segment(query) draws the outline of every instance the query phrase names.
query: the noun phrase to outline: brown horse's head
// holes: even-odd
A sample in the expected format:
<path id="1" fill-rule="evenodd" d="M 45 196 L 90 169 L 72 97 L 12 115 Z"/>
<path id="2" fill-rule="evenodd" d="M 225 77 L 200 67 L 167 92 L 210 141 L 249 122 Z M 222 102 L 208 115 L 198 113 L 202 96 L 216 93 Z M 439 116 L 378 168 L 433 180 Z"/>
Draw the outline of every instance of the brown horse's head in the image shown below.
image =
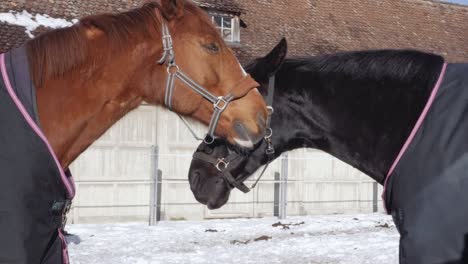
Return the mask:
<path id="1" fill-rule="evenodd" d="M 256 88 L 258 84 L 249 76 L 245 72 L 230 48 L 226 45 L 221 36 L 207 15 L 190 1 L 184 0 L 161 0 L 160 3 L 152 3 L 158 19 L 167 23 L 173 42 L 175 60 L 180 70 L 215 96 L 224 96 L 231 94 L 236 98 L 226 109 L 222 114 L 216 129 L 216 135 L 227 138 L 229 142 L 243 147 L 250 148 L 261 139 L 264 133 L 266 116 L 266 107 L 262 97 Z M 195 118 L 206 124 L 209 124 L 214 108 L 213 103 L 207 100 L 180 81 L 176 79 L 175 87 L 171 102 L 173 111 Z M 161 104 L 164 100 L 164 93 L 167 81 L 167 66 L 154 64 L 144 86 L 145 101 Z M 161 47 L 161 32 L 158 38 L 154 38 L 155 53 L 153 57 L 155 61 L 162 55 L 163 51 Z M 158 86 L 164 89 L 157 89 Z"/>
<path id="2" fill-rule="evenodd" d="M 67 166 L 94 141 L 127 113 L 145 101 L 152 104 L 164 104 L 166 90 L 174 91 L 170 101 L 173 111 L 209 124 L 214 111 L 213 102 L 217 102 L 217 97 L 232 94 L 235 98 L 224 110 L 214 133 L 230 142 L 241 147 L 250 148 L 261 139 L 265 129 L 266 107 L 262 97 L 255 88 L 259 85 L 243 71 L 233 53 L 225 43 L 207 15 L 189 0 L 160 0 L 145 4 L 143 7 L 117 14 L 96 15 L 83 18 L 73 26 L 44 33 L 27 43 L 27 50 L 33 82 L 37 88 L 38 109 L 43 129 L 63 166 Z M 195 83 L 203 87 L 211 94 L 209 102 L 177 78 L 172 89 L 167 89 L 169 59 L 162 64 L 158 63 L 167 49 L 163 45 L 163 33 L 166 25 L 173 40 L 173 51 L 178 68 Z M 172 73 L 177 67 L 171 67 Z"/>

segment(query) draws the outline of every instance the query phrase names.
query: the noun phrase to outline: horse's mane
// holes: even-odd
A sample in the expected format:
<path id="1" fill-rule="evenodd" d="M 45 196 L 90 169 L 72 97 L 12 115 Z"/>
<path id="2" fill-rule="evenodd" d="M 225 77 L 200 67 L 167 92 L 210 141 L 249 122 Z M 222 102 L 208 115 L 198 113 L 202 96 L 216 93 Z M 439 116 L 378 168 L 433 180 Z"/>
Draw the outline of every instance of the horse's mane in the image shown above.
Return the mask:
<path id="1" fill-rule="evenodd" d="M 445 59 L 439 55 L 413 50 L 369 50 L 367 51 L 362 51 L 342 52 L 333 54 L 304 58 L 296 58 L 286 59 L 280 71 L 288 72 L 293 69 L 300 71 L 320 72 L 323 75 L 336 75 L 347 76 L 355 80 L 364 79 L 387 80 L 399 80 L 405 82 L 411 82 L 436 78 Z"/>
<path id="2" fill-rule="evenodd" d="M 41 86 L 45 78 L 59 76 L 82 65 L 90 57 L 95 61 L 106 59 L 101 57 L 89 56 L 93 43 L 87 35 L 87 30 L 92 29 L 96 29 L 103 32 L 106 35 L 105 42 L 106 51 L 112 51 L 93 55 L 103 56 L 103 53 L 110 55 L 123 50 L 130 50 L 133 46 L 144 38 L 160 36 L 160 23 L 154 10 L 161 7 L 157 2 L 150 2 L 139 8 L 127 12 L 116 14 L 106 14 L 90 16 L 80 19 L 80 22 L 70 27 L 53 30 L 42 34 L 26 43 L 26 47 L 28 54 L 32 76 L 34 81 L 37 86 Z M 189 1 L 186 2 L 186 11 L 193 12 L 197 12 L 196 6 Z"/>

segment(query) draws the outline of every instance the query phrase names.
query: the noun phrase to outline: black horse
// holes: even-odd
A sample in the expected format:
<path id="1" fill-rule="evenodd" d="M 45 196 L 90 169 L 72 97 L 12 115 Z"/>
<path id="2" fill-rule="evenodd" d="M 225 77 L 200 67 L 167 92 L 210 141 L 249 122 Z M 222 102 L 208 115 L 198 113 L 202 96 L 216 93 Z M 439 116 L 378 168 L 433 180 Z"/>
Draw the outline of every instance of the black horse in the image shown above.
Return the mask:
<path id="1" fill-rule="evenodd" d="M 288 47 L 284 39 L 270 54 L 251 63 L 245 68 L 261 85 L 261 93 L 267 98 L 269 80 L 274 76 L 276 80 L 272 104 L 275 110 L 271 122 L 273 134 L 271 142 L 275 150 L 273 156 L 267 155 L 268 141 L 262 142 L 249 151 L 241 151 L 219 139 L 212 145 L 201 144 L 194 155 L 189 174 L 191 188 L 197 200 L 212 209 L 220 208 L 227 202 L 232 189 L 239 186 L 259 168 L 286 151 L 304 147 L 320 149 L 364 172 L 381 184 L 386 184 L 387 191 L 384 195 L 388 212 L 392 214 L 401 235 L 400 248 L 400 263 L 465 263 L 466 252 L 464 237 L 468 232 L 468 216 L 467 195 L 462 195 L 468 188 L 468 174 L 464 173 L 468 168 L 468 140 L 463 131 L 468 131 L 468 120 L 464 120 L 468 109 L 468 66 L 464 64 L 446 64 L 442 56 L 410 50 L 386 50 L 349 52 L 299 59 L 284 59 Z M 227 157 L 229 161 L 215 166 L 216 162 Z"/>

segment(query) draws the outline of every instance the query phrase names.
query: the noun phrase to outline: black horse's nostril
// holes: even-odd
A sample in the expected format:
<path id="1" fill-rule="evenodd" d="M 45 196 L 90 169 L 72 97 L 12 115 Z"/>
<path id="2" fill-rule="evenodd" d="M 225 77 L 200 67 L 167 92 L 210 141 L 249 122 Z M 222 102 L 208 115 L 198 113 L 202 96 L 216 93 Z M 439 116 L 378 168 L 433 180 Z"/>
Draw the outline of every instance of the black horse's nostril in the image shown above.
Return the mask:
<path id="1" fill-rule="evenodd" d="M 192 189 L 197 187 L 199 184 L 201 179 L 201 175 L 199 171 L 194 171 L 191 175 L 190 180 Z"/>
<path id="2" fill-rule="evenodd" d="M 205 153 L 208 154 L 212 154 L 214 150 L 215 149 L 213 149 L 209 147 L 208 147 L 206 148 L 205 149 Z"/>

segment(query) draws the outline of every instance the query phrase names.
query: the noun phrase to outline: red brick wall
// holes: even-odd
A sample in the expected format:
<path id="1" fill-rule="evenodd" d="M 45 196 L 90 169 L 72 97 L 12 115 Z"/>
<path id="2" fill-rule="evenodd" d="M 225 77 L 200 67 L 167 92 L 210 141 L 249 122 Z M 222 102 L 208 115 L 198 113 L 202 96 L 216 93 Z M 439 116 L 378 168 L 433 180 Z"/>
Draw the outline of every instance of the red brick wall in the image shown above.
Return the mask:
<path id="1" fill-rule="evenodd" d="M 300 56 L 346 50 L 392 48 L 414 48 L 438 53 L 444 55 L 451 61 L 468 61 L 468 7 L 440 3 L 427 0 L 329 0 L 325 1 L 321 0 L 222 0 L 222 6 L 237 7 L 246 12 L 241 17 L 249 26 L 241 32 L 241 48 L 235 48 L 242 62 L 263 55 L 271 49 L 282 36 L 287 37 L 290 48 L 290 56 Z M 0 13 L 12 10 L 27 10 L 31 13 L 41 13 L 56 17 L 71 19 L 95 13 L 123 11 L 140 5 L 144 0 L 1 0 L 0 5 Z M 0 51 L 19 45 L 28 39 L 22 28 L 0 23 Z M 207 2 L 221 4 L 221 1 L 205 0 Z"/>
<path id="2" fill-rule="evenodd" d="M 297 0 L 291 1 L 277 0 L 237 1 L 242 8 L 248 11 L 242 17 L 249 27 L 241 32 L 242 47 L 239 52 L 242 61 L 265 54 L 283 36 L 287 37 L 289 44 L 289 54 L 299 56 L 346 50 L 395 48 L 414 48 L 438 53 L 444 55 L 451 61 L 468 61 L 468 7 L 445 4 L 424 0 L 349 0 L 345 1 L 337 0 L 328 1 L 318 0 Z"/>

